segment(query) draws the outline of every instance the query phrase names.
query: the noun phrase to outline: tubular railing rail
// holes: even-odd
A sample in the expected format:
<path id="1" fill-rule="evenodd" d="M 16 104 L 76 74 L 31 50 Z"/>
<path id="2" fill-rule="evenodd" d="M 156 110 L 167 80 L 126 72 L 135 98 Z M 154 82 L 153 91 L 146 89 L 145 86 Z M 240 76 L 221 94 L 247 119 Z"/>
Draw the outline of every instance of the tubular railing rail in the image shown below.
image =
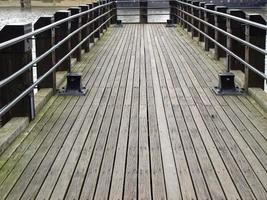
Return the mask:
<path id="1" fill-rule="evenodd" d="M 76 58 L 78 62 L 81 58 L 81 51 L 89 52 L 90 44 L 94 42 L 96 38 L 100 38 L 100 34 L 112 23 L 116 22 L 116 1 L 107 0 L 88 4 L 77 7 L 72 7 L 67 10 L 62 11 L 57 11 L 54 16 L 40 17 L 34 25 L 34 31 L 32 31 L 32 24 L 20 25 L 7 25 L 0 31 L 0 35 L 4 36 L 0 44 L 0 63 L 1 67 L 0 82 L 0 127 L 13 117 L 23 116 L 27 116 L 32 120 L 35 116 L 34 97 L 33 92 L 36 87 L 40 88 L 52 88 L 54 93 L 56 92 L 56 79 L 55 75 L 56 71 L 66 71 L 71 72 L 71 57 Z M 35 40 L 36 54 L 36 58 L 32 60 L 31 40 Z M 37 80 L 33 81 L 32 67 L 37 66 Z"/>
<path id="2" fill-rule="evenodd" d="M 229 9 L 225 6 L 216 6 L 216 5 L 203 2 L 187 0 L 174 0 L 170 2 L 171 10 L 170 17 L 174 23 L 178 23 L 189 32 L 191 32 L 192 37 L 198 37 L 199 41 L 204 43 L 204 49 L 207 51 L 214 48 L 215 58 L 219 60 L 222 56 L 227 58 L 227 67 L 226 71 L 237 70 L 242 70 L 244 73 L 244 88 L 247 92 L 249 87 L 256 87 L 264 89 L 264 83 L 267 79 L 267 75 L 265 73 L 265 57 L 267 53 L 265 45 L 266 41 L 266 33 L 267 29 L 266 22 L 260 14 L 247 14 L 239 9 Z"/>
<path id="3" fill-rule="evenodd" d="M 142 0 L 131 1 L 129 0 L 124 0 L 120 1 L 116 1 L 117 5 L 118 15 L 116 16 L 121 17 L 140 17 L 139 22 L 136 23 L 148 23 L 148 17 L 151 16 L 168 16 L 171 14 L 168 12 L 163 12 L 159 13 L 155 12 L 147 12 L 153 10 L 153 11 L 157 10 L 158 11 L 162 10 L 167 11 L 165 10 L 170 10 L 169 1 L 151 0 L 146 0 L 148 1 Z M 138 11 L 140 12 L 133 13 L 122 13 L 119 11 L 127 11 L 129 12 L 129 10 L 134 11 Z M 137 22 L 132 22 L 126 21 L 123 23 L 135 23 Z M 156 5 L 152 5 L 154 4 L 158 4 L 158 6 Z M 161 23 L 163 22 L 158 22 Z"/>

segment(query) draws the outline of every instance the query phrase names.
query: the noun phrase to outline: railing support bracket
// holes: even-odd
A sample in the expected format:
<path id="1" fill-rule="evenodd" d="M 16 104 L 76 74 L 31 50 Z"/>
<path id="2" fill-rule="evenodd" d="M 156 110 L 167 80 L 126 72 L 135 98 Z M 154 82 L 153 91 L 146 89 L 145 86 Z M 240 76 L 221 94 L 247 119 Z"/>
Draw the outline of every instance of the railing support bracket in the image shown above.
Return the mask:
<path id="1" fill-rule="evenodd" d="M 175 23 L 174 25 L 173 19 L 168 19 L 166 25 L 166 27 L 176 27 Z"/>
<path id="2" fill-rule="evenodd" d="M 122 20 L 116 20 L 115 28 L 116 27 L 123 27 Z"/>
<path id="3" fill-rule="evenodd" d="M 81 73 L 68 73 L 66 77 L 67 77 L 67 83 L 66 87 L 63 87 L 62 89 L 58 91 L 58 95 L 63 96 L 84 96 L 86 94 L 87 90 L 81 83 L 82 77 Z"/>
<path id="4" fill-rule="evenodd" d="M 235 75 L 233 73 L 229 72 L 219 73 L 219 85 L 213 88 L 214 92 L 218 95 L 242 95 L 244 94 L 244 90 L 243 89 L 236 86 L 235 83 Z"/>

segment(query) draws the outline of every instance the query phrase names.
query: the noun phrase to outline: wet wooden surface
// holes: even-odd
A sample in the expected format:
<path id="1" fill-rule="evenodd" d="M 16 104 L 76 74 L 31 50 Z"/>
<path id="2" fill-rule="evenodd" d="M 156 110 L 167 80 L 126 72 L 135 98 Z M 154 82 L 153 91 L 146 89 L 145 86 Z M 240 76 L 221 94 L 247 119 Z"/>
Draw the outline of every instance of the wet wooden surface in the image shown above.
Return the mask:
<path id="1" fill-rule="evenodd" d="M 29 127 L 0 157 L 0 199 L 134 199 L 267 199 L 267 121 L 262 111 L 250 97 L 242 96 L 215 96 L 211 88 L 218 84 L 217 75 L 222 70 L 220 66 L 181 32 L 157 23 L 147 25 L 126 25 L 122 28 L 113 28 L 98 43 L 77 67 L 77 71 L 83 71 L 83 81 L 88 89 L 86 97 L 53 97 Z"/>

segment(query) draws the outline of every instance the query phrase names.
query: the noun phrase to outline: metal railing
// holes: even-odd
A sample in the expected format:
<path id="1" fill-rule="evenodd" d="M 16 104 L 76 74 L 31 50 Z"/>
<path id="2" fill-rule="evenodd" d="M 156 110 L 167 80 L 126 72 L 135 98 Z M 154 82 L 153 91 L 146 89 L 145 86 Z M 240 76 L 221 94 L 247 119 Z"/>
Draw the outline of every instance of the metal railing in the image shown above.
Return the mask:
<path id="1" fill-rule="evenodd" d="M 145 1 L 143 0 L 131 1 L 124 0 L 120 1 L 116 1 L 117 3 L 118 17 L 122 17 L 120 18 L 123 19 L 124 23 L 131 23 L 133 22 L 127 21 L 127 17 L 140 17 L 138 18 L 140 19 L 133 23 L 148 23 L 149 21 L 148 17 L 159 16 L 169 16 L 170 14 L 169 9 L 170 11 L 169 1 L 149 0 Z M 163 11 L 165 12 L 158 13 L 154 11 Z M 127 13 L 130 11 L 137 11 L 133 13 Z M 164 21 L 157 21 L 158 23 L 162 23 Z M 125 13 L 122 12 L 126 11 L 125 12 Z"/>
<path id="2" fill-rule="evenodd" d="M 249 51 L 253 50 L 263 55 L 267 55 L 266 49 L 258 46 L 257 42 L 253 45 L 249 40 L 249 31 L 251 27 L 265 31 L 267 31 L 267 26 L 263 24 L 239 17 L 226 13 L 216 11 L 216 6 L 213 4 L 207 4 L 203 3 L 200 7 L 200 2 L 184 1 L 177 0 L 172 2 L 172 6 L 177 12 L 172 11 L 171 17 L 184 27 L 186 27 L 193 35 L 196 30 L 198 37 L 204 36 L 204 43 L 212 42 L 216 48 L 219 48 L 226 52 L 226 55 L 228 60 L 227 71 L 231 71 L 232 67 L 229 61 L 230 56 L 234 58 L 244 66 L 244 70 L 245 74 L 244 87 L 245 91 L 248 91 L 249 86 L 249 76 L 251 76 L 251 72 L 255 73 L 261 78 L 266 81 L 267 80 L 267 76 L 263 71 L 258 69 L 249 62 L 253 58 L 249 58 Z M 243 45 L 244 49 L 243 55 L 245 55 L 245 58 L 239 55 L 235 52 L 233 52 L 232 48 L 229 44 L 231 43 L 230 40 L 234 40 Z M 241 38 L 230 32 L 232 22 L 240 23 L 240 27 L 244 27 L 244 30 L 240 29 L 239 32 L 243 31 L 245 38 Z M 224 29 L 221 28 L 215 25 L 216 18 L 219 17 L 224 20 Z M 225 37 L 224 45 L 215 38 L 217 33 L 223 34 Z M 209 29 L 214 30 L 213 34 L 209 34 Z M 264 88 L 264 80 L 263 84 L 258 87 Z M 229 8 L 225 7 L 225 11 Z M 213 23 L 208 22 L 213 20 Z M 265 38 L 266 32 L 263 35 Z M 220 5 L 218 8 L 222 8 Z M 208 19 L 212 17 L 212 20 Z M 260 67 L 264 69 L 264 66 Z"/>
<path id="3" fill-rule="evenodd" d="M 42 54 L 24 66 L 22 66 L 19 70 L 5 78 L 0 81 L 0 90 L 9 84 L 12 84 L 12 81 L 21 76 L 35 65 L 44 59 L 49 55 L 53 53 L 65 43 L 71 40 L 75 35 L 79 33 L 93 24 L 98 23 L 98 26 L 94 26 L 90 33 L 84 37 L 76 44 L 70 50 L 67 54 L 62 57 L 52 66 L 50 66 L 50 69 L 40 76 L 38 77 L 36 81 L 26 88 L 17 96 L 6 104 L 0 108 L 0 122 L 7 112 L 9 112 L 19 102 L 28 95 L 33 92 L 34 89 L 50 75 L 57 70 L 57 68 L 78 49 L 86 42 L 98 32 L 98 33 L 112 22 L 113 24 L 116 20 L 116 3 L 113 1 L 99 1 L 97 5 L 93 8 L 83 12 L 79 13 L 58 21 L 51 24 L 30 32 L 23 35 L 7 41 L 0 44 L 0 50 L 2 51 L 20 43 L 23 42 L 34 39 L 38 35 L 50 30 L 55 30 L 61 25 L 65 23 L 70 23 L 74 20 L 82 17 L 86 15 L 88 16 L 92 13 L 98 12 L 98 14 L 92 18 L 88 18 L 88 21 L 69 34 L 64 38 L 56 44 L 55 44 L 49 49 L 48 49 Z M 30 105 L 30 118 L 34 118 L 35 113 L 33 105 Z M 68 71 L 71 72 L 71 67 L 69 67 Z"/>

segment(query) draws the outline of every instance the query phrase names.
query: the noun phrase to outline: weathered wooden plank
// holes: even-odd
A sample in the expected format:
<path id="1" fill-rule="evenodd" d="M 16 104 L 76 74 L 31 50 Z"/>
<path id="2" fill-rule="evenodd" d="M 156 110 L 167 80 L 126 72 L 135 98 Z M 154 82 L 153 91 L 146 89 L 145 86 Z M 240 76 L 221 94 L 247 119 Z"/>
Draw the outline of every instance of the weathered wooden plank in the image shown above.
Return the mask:
<path id="1" fill-rule="evenodd" d="M 181 198 L 181 194 L 179 182 L 176 169 L 174 160 L 173 153 L 171 146 L 169 134 L 167 122 L 162 99 L 162 95 L 160 89 L 159 79 L 157 71 L 157 66 L 155 58 L 156 56 L 153 51 L 152 42 L 151 36 L 150 35 L 149 30 L 146 30 L 148 46 L 149 51 L 151 59 L 151 70 L 152 74 L 153 86 L 155 97 L 156 110 L 158 121 L 159 132 L 160 138 L 160 142 L 162 153 L 163 167 L 164 171 L 166 188 L 168 197 L 170 199 L 179 199 Z"/>
<path id="2" fill-rule="evenodd" d="M 90 117 L 85 117 L 87 112 L 85 112 L 85 116 L 82 114 L 78 116 L 77 120 L 79 120 L 71 130 L 69 136 L 63 146 L 56 159 L 37 196 L 37 198 L 42 199 L 48 197 L 51 193 L 54 198 L 52 191 L 56 192 L 60 191 L 60 195 L 65 194 L 64 189 L 66 190 L 68 186 L 69 180 L 60 179 L 61 174 L 64 177 L 72 177 L 72 173 L 68 173 L 68 170 L 74 170 L 73 167 L 77 165 L 73 162 L 69 161 L 69 160 L 78 158 L 80 150 L 80 145 L 75 146 L 75 142 L 83 141 L 87 137 L 88 131 L 85 131 L 90 127 L 90 123 L 84 123 L 84 119 L 88 119 L 90 120 L 94 118 L 94 114 Z M 99 115 L 99 119 L 96 124 L 101 124 L 101 120 L 104 114 L 105 108 L 109 98 L 110 90 L 106 90 L 105 87 L 113 67 L 113 65 L 106 67 L 112 57 L 111 53 L 105 60 L 102 66 L 103 74 L 101 78 L 97 79 L 94 83 L 94 87 L 98 87 L 97 93 L 95 97 L 91 103 L 83 105 L 83 110 L 87 111 L 92 105 L 92 110 L 88 111 L 89 115 L 96 112 L 96 119 Z M 63 168 L 66 161 L 75 164 L 74 166 L 70 164 L 65 168 Z M 71 159 L 65 160 L 69 157 L 69 155 L 70 150 L 72 155 L 78 153 L 78 157 L 74 155 L 70 156 Z M 78 147 L 77 152 L 74 147 Z M 58 186 L 60 190 L 55 190 Z M 118 50 L 120 46 L 117 46 L 116 49 Z M 78 135 L 80 129 L 82 132 Z M 86 127 L 82 127 L 83 123 Z M 117 52 L 115 50 L 111 52 Z M 99 111 L 97 110 L 99 105 Z M 73 147 L 74 151 L 71 151 Z M 57 183 L 62 183 L 61 185 Z"/>
<path id="3" fill-rule="evenodd" d="M 262 192 L 258 192 L 261 194 L 262 194 Z M 203 110 L 200 112 L 203 113 Z M 256 180 L 257 182 L 257 179 L 253 179 Z M 205 121 L 206 121 L 206 120 L 205 119 Z"/>
<path id="4" fill-rule="evenodd" d="M 138 172 L 138 139 L 139 135 L 138 130 L 138 120 L 139 114 L 138 110 L 139 98 L 139 88 L 133 88 L 132 101 L 131 111 L 130 124 L 128 143 L 127 154 L 125 177 L 124 195 L 123 199 L 137 199 L 138 190 L 138 184 L 137 180 Z"/>
<path id="5" fill-rule="evenodd" d="M 264 166 L 267 166 L 266 155 L 267 157 L 267 144 L 265 139 L 252 123 L 242 112 L 235 104 L 234 102 L 235 100 L 229 97 L 225 97 L 225 99 L 228 104 L 235 114 L 238 119 L 239 119 L 241 123 L 238 123 L 238 121 L 235 121 L 238 127 L 242 127 L 247 130 L 245 132 L 244 130 L 243 136 L 247 142 L 248 142 L 255 153 L 259 158 L 260 160 L 265 159 L 263 162 Z"/>
<path id="6" fill-rule="evenodd" d="M 266 181 L 264 170 L 264 169 L 259 162 L 253 153 L 249 148 L 243 138 L 242 135 L 238 136 L 239 135 L 238 130 L 234 127 L 233 126 L 233 122 L 226 122 L 227 124 L 227 129 L 232 133 L 230 134 L 234 137 L 235 141 L 239 146 L 243 152 L 247 152 L 244 154 L 246 158 L 252 167 L 254 171 L 255 174 L 259 174 L 257 178 L 261 179 L 261 183 L 265 183 Z M 206 56 L 202 56 L 199 60 L 203 63 L 205 63 L 206 69 L 206 71 L 216 69 L 217 71 L 214 75 L 217 76 L 218 71 L 219 67 L 213 62 L 208 58 Z M 260 113 L 256 107 L 252 108 L 250 104 L 249 107 L 255 111 L 252 113 L 257 115 L 255 116 L 261 120 L 257 120 L 258 122 L 261 121 L 263 122 L 264 120 L 262 113 Z M 238 98 L 234 97 L 230 97 L 233 99 L 233 103 L 236 103 L 237 106 L 240 107 L 242 106 L 243 110 L 242 108 L 243 113 L 248 109 L 243 106 L 238 102 Z M 216 99 L 218 100 L 220 105 L 224 105 L 226 106 L 228 105 L 226 101 L 221 97 L 217 97 Z M 238 97 L 240 98 L 247 102 L 250 101 L 245 99 L 251 99 L 248 97 Z M 219 115 L 220 115 L 224 114 L 224 110 L 220 111 L 222 110 L 218 111 Z M 257 191 L 254 193 L 258 194 L 262 194 L 263 193 Z M 256 126 L 261 128 L 261 130 L 264 130 L 264 127 L 260 126 Z M 253 185 L 257 185 L 256 183 L 252 181 L 251 184 Z M 223 120 L 227 119 L 227 117 L 222 117 Z M 262 143 L 262 139 L 258 140 L 261 144 Z M 191 54 L 194 58 L 195 54 L 195 53 Z M 237 109 L 233 107 L 232 103 L 232 107 L 235 111 Z M 219 106 L 215 108 L 219 109 L 221 107 Z M 208 69 L 207 66 L 211 66 Z M 241 127 L 237 126 L 235 127 L 240 128 Z M 243 115 L 239 112 L 241 116 Z M 238 129 L 242 131 L 244 130 L 240 129 Z M 203 57 L 205 58 L 207 59 L 203 59 Z M 251 123 L 255 123 L 255 121 L 253 122 Z M 193 50 L 197 50 L 197 47 L 196 49 Z M 255 118 L 254 116 L 253 121 Z M 251 122 L 246 121 L 249 123 Z M 258 137 L 260 137 L 259 134 Z M 261 186 L 258 187 L 261 188 Z M 255 133 L 255 128 L 254 131 Z M 248 170 L 243 170 L 246 171 Z"/>
<path id="7" fill-rule="evenodd" d="M 162 86 L 163 100 L 169 128 L 170 133 L 171 141 L 173 148 L 176 165 L 178 175 L 179 179 L 182 184 L 180 185 L 183 198 L 188 199 L 196 199 L 196 195 L 188 165 L 188 162 L 185 154 L 184 147 L 181 140 L 181 133 L 184 126 L 186 132 L 188 131 L 181 115 L 181 119 L 182 125 L 175 117 L 173 112 L 179 107 L 179 103 L 175 93 L 175 90 L 172 84 L 172 80 L 168 72 L 168 68 L 170 68 L 169 63 L 170 65 L 169 59 L 165 59 L 163 55 L 166 52 L 161 52 L 161 48 L 159 44 L 160 37 L 154 36 L 157 50 L 161 60 L 157 61 L 157 63 L 161 63 L 163 64 L 158 66 L 164 69 L 158 68 L 159 74 L 164 82 L 164 78 L 165 76 L 167 89 Z M 154 33 L 158 32 L 155 29 L 153 32 Z M 165 75 L 163 71 L 165 71 Z M 175 86 L 178 87 L 178 85 Z"/>
<path id="8" fill-rule="evenodd" d="M 260 136 L 257 135 L 256 137 L 263 137 L 263 140 L 267 140 L 267 124 L 265 123 L 266 117 L 256 108 L 255 107 L 248 99 L 248 98 L 240 96 L 238 99 L 234 99 L 234 102 L 237 106 L 251 122 L 259 132 L 260 134 Z"/>
<path id="9" fill-rule="evenodd" d="M 12 190 L 11 195 L 8 197 L 12 199 L 20 196 L 26 187 L 28 183 L 27 180 L 29 181 L 34 174 L 33 172 L 39 167 L 39 169 L 40 167 L 41 169 L 45 162 L 43 162 L 41 167 L 39 165 L 41 161 L 46 154 L 49 148 L 49 150 L 48 157 L 47 155 L 46 160 L 48 160 L 48 158 L 52 161 L 54 160 L 52 159 L 54 154 L 56 155 L 56 150 L 54 153 L 52 146 L 51 148 L 49 147 L 57 135 L 60 135 L 60 140 L 58 141 L 63 142 L 65 137 L 68 130 L 65 126 L 61 132 L 64 135 L 56 133 L 59 132 L 53 129 L 51 135 L 52 133 L 52 137 L 48 137 L 48 140 L 44 141 L 33 159 L 32 159 L 30 163 L 27 167 L 28 173 L 24 171 L 24 173 L 15 186 Z M 68 118 L 67 124 L 71 127 L 72 123 Z M 57 147 L 61 145 L 56 143 L 56 146 L 54 143 L 54 148 L 59 148 Z M 38 183 L 35 183 L 33 187 L 37 188 Z M 76 118 L 74 113 L 74 117 L 70 117 L 72 120 Z M 42 170 L 42 173 L 38 173 L 39 177 L 43 172 L 44 174 L 44 170 Z M 74 106 L 76 106 L 80 107 L 79 102 Z M 31 188 L 31 192 L 33 195 L 33 188 Z M 33 180 L 37 181 L 35 176 Z M 41 182 L 39 179 L 39 184 L 40 186 Z M 69 105 L 70 109 L 71 108 L 73 107 Z M 67 118 L 68 114 L 66 114 Z M 60 128 L 60 126 L 57 127 Z"/>
<path id="10" fill-rule="evenodd" d="M 64 142 L 65 141 L 60 138 L 53 145 L 50 150 L 51 151 L 42 163 L 38 170 L 40 170 L 41 171 L 37 172 L 24 194 L 23 198 L 28 199 L 33 196 L 35 196 L 39 189 L 43 181 L 42 181 L 46 176 L 47 172 L 49 169 L 50 164 L 49 163 L 53 162 L 54 158 L 57 154 L 58 150 L 59 152 L 58 146 L 61 146 L 62 142 Z M 91 78 L 95 77 L 93 75 L 91 76 L 90 70 L 85 70 L 88 71 L 84 74 L 90 76 Z M 68 129 L 64 128 L 61 132 L 65 132 L 68 133 Z M 81 103 L 77 103 L 77 105 L 81 110 Z M 92 94 L 96 94 L 93 92 L 94 88 L 93 88 L 91 92 L 92 92 Z M 98 73 L 97 69 L 94 73 Z M 89 88 L 88 88 L 89 90 L 91 89 Z M 75 116 L 74 119 L 76 119 Z M 55 150 L 52 149 L 54 148 Z M 42 168 L 43 165 L 43 170 Z"/>
<path id="11" fill-rule="evenodd" d="M 64 121 L 62 115 L 61 115 L 68 103 L 68 101 L 64 101 L 58 108 L 57 112 L 51 117 L 49 122 L 45 125 L 48 125 L 39 133 L 39 137 L 35 138 L 27 150 L 25 154 L 23 154 L 20 160 L 15 164 L 20 167 L 15 167 L 2 184 L 0 188 L 1 194 L 1 196 L 6 197 L 27 165 L 35 153 L 39 148 L 44 140 L 48 137 L 51 130 L 57 122 L 58 119 L 60 124 L 64 123 Z M 77 101 L 73 100 L 74 104 Z M 5 171 L 0 171 L 3 172 Z"/>
<path id="12" fill-rule="evenodd" d="M 195 152 L 197 156 L 204 176 L 211 195 L 214 199 L 218 199 L 225 198 L 219 182 L 218 181 L 212 165 L 210 161 L 209 160 L 209 156 L 206 151 L 204 145 L 200 136 L 193 118 L 192 115 L 187 106 L 183 106 L 182 111 L 183 109 L 183 113 L 188 129 L 189 134 L 190 132 L 190 136 L 194 146 Z M 167 68 L 163 64 L 163 69 L 166 77 L 167 85 L 172 85 L 171 84 L 171 82 L 168 84 L 168 80 L 170 80 L 170 75 Z M 168 62 L 165 60 L 168 60 L 168 55 L 171 54 L 169 51 L 168 54 L 165 54 L 165 58 L 162 58 L 163 62 L 162 60 L 162 63 Z M 162 43 L 161 41 L 161 47 L 158 43 L 159 48 L 158 47 L 159 51 L 165 49 L 163 45 L 167 43 Z M 171 63 L 168 63 L 169 67 L 172 67 Z M 200 198 L 204 198 L 199 195 L 198 196 Z M 184 125 L 179 125 L 180 128 Z M 198 175 L 199 178 L 203 175 Z M 166 45 L 168 49 L 170 47 Z M 156 45 L 158 42 L 156 40 Z M 198 185 L 202 185 L 200 184 L 195 184 Z M 206 194 L 208 196 L 207 191 Z M 168 90 L 171 91 L 173 90 Z"/>
<path id="13" fill-rule="evenodd" d="M 156 111 L 155 98 L 153 88 L 153 84 L 151 68 L 151 62 L 149 50 L 146 44 L 145 45 L 145 55 L 146 77 L 147 94 L 148 116 L 149 139 L 151 170 L 151 183 L 152 195 L 153 199 L 167 199 L 166 189 L 165 185 L 163 165 L 162 161 L 162 157 L 160 143 L 160 139 L 157 118 Z M 147 27 L 146 25 L 144 28 L 144 41 L 147 41 L 147 34 L 145 34 L 145 30 Z M 141 83 L 142 85 L 142 81 L 141 79 Z"/>
<path id="14" fill-rule="evenodd" d="M 106 147 L 105 146 L 106 140 L 110 138 L 107 134 L 111 134 L 110 128 L 112 117 L 115 107 L 117 104 L 118 87 L 113 87 L 117 76 L 120 77 L 122 72 L 121 69 L 123 65 L 119 65 L 121 57 L 125 47 L 127 47 L 126 43 L 127 39 L 127 35 L 126 33 L 122 39 L 123 43 L 118 48 L 119 50 L 115 56 L 110 64 L 114 62 L 115 68 L 119 68 L 118 70 L 112 69 L 116 72 L 117 70 L 116 76 L 110 76 L 113 81 L 111 88 L 107 85 L 107 89 L 112 89 L 112 92 L 107 105 L 107 110 L 104 117 L 101 127 L 99 127 L 99 135 L 95 145 L 95 149 L 92 155 L 85 156 L 91 158 L 95 162 L 91 162 L 87 170 L 86 179 L 85 177 L 83 189 L 81 193 L 81 197 L 79 198 L 86 199 L 92 199 L 94 196 L 94 191 L 98 186 L 97 179 L 99 175 L 101 167 L 102 158 Z M 104 173 L 109 173 L 106 168 Z M 97 127 L 93 129 L 97 132 Z M 89 151 L 84 150 L 85 154 Z M 106 192 L 106 197 L 108 194 Z M 88 141 L 88 143 L 90 142 L 92 141 Z M 100 194 L 103 195 L 105 194 Z"/>
<path id="15" fill-rule="evenodd" d="M 38 131 L 42 130 L 42 128 L 38 128 L 39 125 L 41 127 L 48 124 L 44 121 L 40 121 L 35 128 L 34 131 L 30 131 L 33 129 L 32 125 L 29 127 L 24 136 L 24 134 L 20 137 L 18 142 L 22 144 L 14 151 L 14 155 L 16 155 L 16 159 L 12 159 L 12 162 L 19 159 L 21 154 L 24 151 L 22 150 L 27 148 L 27 145 L 30 145 L 36 135 L 38 136 L 40 135 Z M 53 116 L 53 113 L 60 104 L 60 101 L 56 101 L 57 102 L 53 105 L 54 107 L 50 112 L 49 110 L 48 115 L 44 115 L 43 119 L 41 120 L 45 119 L 47 120 L 51 118 L 51 116 Z M 20 187 L 18 183 L 15 188 L 18 186 L 19 189 L 21 186 L 25 188 L 27 186 L 27 182 L 22 182 L 22 184 L 20 184 Z M 15 193 L 17 197 L 19 195 L 23 192 L 23 190 L 20 191 Z M 14 173 L 12 178 L 14 183 L 15 183 L 16 179 L 15 178 L 15 174 Z M 49 129 L 47 128 L 43 130 L 49 132 Z M 27 180 L 29 180 L 31 176 L 26 176 L 27 178 Z M 10 170 L 13 168 L 10 166 L 7 168 Z M 77 66 L 73 69 L 75 69 L 79 68 L 79 66 Z M 38 162 L 34 164 L 38 166 Z M 32 170 L 31 175 L 33 175 L 34 174 Z M 91 58 L 91 56 L 88 56 L 88 58 Z M 21 171 L 24 168 L 20 168 Z M 29 134 L 29 135 L 27 138 L 26 136 Z M 9 154 L 10 152 L 8 148 Z M 30 155 L 34 155 L 36 154 L 32 154 Z M 20 173 L 16 174 L 16 175 L 20 175 L 18 174 Z M 63 99 L 62 97 L 59 98 Z M 55 118 L 52 118 L 52 119 L 53 120 Z M 12 145 L 11 148 L 13 148 Z M 32 161 L 31 161 L 32 163 L 34 162 Z M 5 174 L 8 175 L 8 173 Z M 14 187 L 13 190 L 15 190 Z M 17 142 L 16 140 L 15 143 Z M 57 104 L 58 102 L 58 106 Z"/>
<path id="16" fill-rule="evenodd" d="M 9 174 L 21 157 L 28 148 L 38 134 L 47 123 L 53 114 L 56 109 L 60 104 L 63 100 L 63 98 L 56 100 L 55 103 L 48 110 L 45 116 L 40 119 L 34 128 L 34 130 L 30 129 L 34 127 L 28 127 L 30 128 L 24 131 L 26 132 L 22 134 L 26 136 L 26 140 L 24 137 L 23 139 L 14 150 L 9 153 L 9 148 L 12 148 L 12 144 L 1 156 L 1 162 L 3 159 L 3 163 L 1 167 L 0 175 L 1 179 L 1 184 Z M 5 154 L 7 151 L 7 155 Z"/>
<path id="17" fill-rule="evenodd" d="M 148 199 L 146 200 L 152 199 L 151 192 L 151 184 L 150 163 L 149 140 L 148 117 L 147 91 L 146 82 L 146 66 L 145 61 L 146 63 L 145 51 L 144 28 L 145 25 L 141 26 L 139 31 L 140 33 L 140 43 L 139 50 L 140 56 L 139 61 L 140 59 L 139 66 L 140 64 L 139 72 L 140 80 L 138 84 L 140 85 L 139 108 L 139 148 L 138 177 L 138 198 L 141 199 Z"/>
<path id="18" fill-rule="evenodd" d="M 88 56 L 85 53 L 83 62 L 76 64 L 75 71 L 83 71 L 83 81 L 89 90 L 87 97 L 59 97 L 52 100 L 46 110 L 10 148 L 0 156 L 0 198 L 15 199 L 31 199 L 35 198 L 46 199 L 198 199 L 266 199 L 267 195 L 266 130 L 266 120 L 262 112 L 250 97 L 220 97 L 213 94 L 210 87 L 217 84 L 217 75 L 224 67 L 199 48 L 182 32 L 156 24 L 139 25 L 135 24 L 113 30 L 101 39 Z"/>
<path id="19" fill-rule="evenodd" d="M 253 153 L 242 139 L 237 137 L 239 134 L 237 130 L 228 120 L 226 115 L 221 107 L 216 106 L 215 109 L 211 107 L 207 108 L 209 114 L 214 116 L 213 120 L 220 131 L 222 136 L 226 142 L 228 147 L 231 151 L 236 161 L 239 165 L 241 170 L 242 170 L 244 175 L 248 182 L 251 186 L 250 187 L 255 191 L 254 193 L 257 198 L 266 198 L 266 193 L 261 185 L 267 181 L 266 176 L 267 175 L 265 169 L 261 165 Z M 231 137 L 239 139 L 235 140 L 238 145 L 235 145 L 234 141 L 231 140 Z M 212 101 L 217 101 L 212 96 L 211 92 L 206 92 L 211 95 Z M 224 125 L 217 116 L 220 116 L 221 120 L 226 124 L 227 128 Z M 239 146 L 241 150 L 242 148 L 243 154 L 237 147 Z M 249 159 L 246 161 L 245 155 Z M 256 174 L 258 174 L 261 176 L 256 177 Z M 231 131 L 231 136 L 229 132 L 229 131 Z M 249 165 L 248 161 L 250 163 L 250 167 Z M 259 179 L 261 182 L 260 184 Z"/>
<path id="20" fill-rule="evenodd" d="M 137 199 L 138 195 L 138 181 L 137 183 L 138 177 L 138 143 L 139 133 L 138 129 L 139 123 L 138 116 L 139 118 L 139 85 L 136 86 L 136 80 L 139 76 L 140 75 L 136 73 L 139 64 L 139 60 L 137 60 L 138 54 L 140 54 L 136 52 L 139 52 L 138 45 L 139 41 L 138 26 L 135 26 L 136 33 L 135 40 L 136 43 L 134 44 L 132 54 L 131 56 L 133 64 L 133 73 L 132 88 L 131 111 L 129 129 L 127 152 L 125 170 L 124 191 L 123 195 L 124 193 L 123 199 Z"/>
<path id="21" fill-rule="evenodd" d="M 7 149 L 1 154 L 0 159 L 0 169 L 2 168 L 11 157 L 18 148 L 27 137 L 30 132 L 31 132 L 33 128 L 37 127 L 40 122 L 44 119 L 44 116 L 49 110 L 50 109 L 55 111 L 55 109 L 52 109 L 52 105 L 53 107 L 55 100 L 58 98 L 56 97 L 51 97 L 51 98 L 47 103 L 40 111 L 32 123 L 30 124 L 29 125 L 25 131 L 17 136 L 17 137 Z M 45 125 L 44 123 L 43 125 Z"/>
<path id="22" fill-rule="evenodd" d="M 130 123 L 131 110 L 132 90 L 133 81 L 134 67 L 134 60 L 136 41 L 136 29 L 133 25 L 132 29 L 133 29 L 132 33 L 134 36 L 128 50 L 131 54 L 127 54 L 126 62 L 129 66 L 128 75 L 127 73 L 127 78 L 122 86 L 126 87 L 125 99 L 124 100 L 120 130 L 117 145 L 115 161 L 114 165 L 111 185 L 110 190 L 110 194 L 109 199 L 123 199 L 124 185 L 125 174 L 126 172 L 125 170 L 127 154 L 128 142 L 129 129 Z"/>
<path id="23" fill-rule="evenodd" d="M 123 103 L 120 102 L 123 101 L 124 88 L 119 90 L 116 105 L 111 124 L 110 130 L 110 134 L 105 152 L 97 186 L 95 195 L 95 199 L 96 198 L 104 197 L 102 198 L 108 198 L 109 188 L 111 180 L 113 163 L 116 146 L 117 137 L 120 123 L 120 119 L 122 112 L 121 113 Z M 73 178 L 67 193 L 66 199 L 76 199 L 79 197 L 79 193 L 81 188 L 81 184 L 76 184 L 82 181 L 79 180 L 84 178 L 84 173 L 85 175 L 84 168 L 87 166 L 84 161 L 80 160 L 73 176 Z M 113 87 L 117 87 L 117 84 L 119 84 L 122 76 L 119 69 L 119 72 L 115 80 Z M 120 59 L 119 65 L 124 66 L 124 59 Z M 122 69 L 127 71 L 127 66 Z M 123 55 L 126 54 L 127 51 L 123 51 Z M 109 100 L 109 105 L 111 105 Z"/>

